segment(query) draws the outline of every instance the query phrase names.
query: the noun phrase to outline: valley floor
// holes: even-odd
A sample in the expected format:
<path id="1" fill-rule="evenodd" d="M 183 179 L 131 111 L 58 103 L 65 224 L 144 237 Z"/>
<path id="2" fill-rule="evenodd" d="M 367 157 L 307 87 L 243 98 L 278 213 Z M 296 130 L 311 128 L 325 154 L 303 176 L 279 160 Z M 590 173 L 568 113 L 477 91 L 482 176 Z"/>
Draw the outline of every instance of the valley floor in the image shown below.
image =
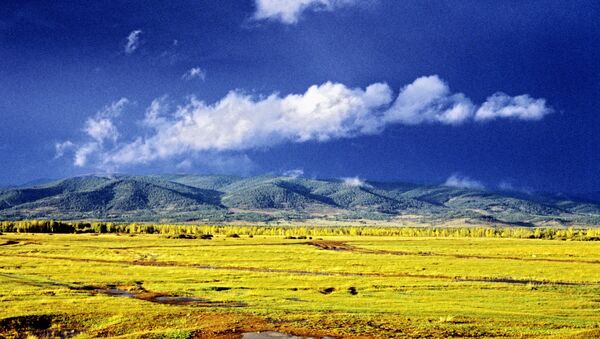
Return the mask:
<path id="1" fill-rule="evenodd" d="M 368 236 L 324 237 L 309 239 L 285 239 L 281 236 L 230 237 L 216 236 L 212 240 L 192 239 L 169 239 L 162 235 L 94 234 L 9 234 L 0 235 L 0 336 L 15 337 L 100 337 L 239 338 L 246 332 L 277 331 L 301 336 L 366 337 L 545 337 L 549 336 L 588 338 L 600 336 L 600 242 L 526 239 L 463 238 L 413 238 Z"/>

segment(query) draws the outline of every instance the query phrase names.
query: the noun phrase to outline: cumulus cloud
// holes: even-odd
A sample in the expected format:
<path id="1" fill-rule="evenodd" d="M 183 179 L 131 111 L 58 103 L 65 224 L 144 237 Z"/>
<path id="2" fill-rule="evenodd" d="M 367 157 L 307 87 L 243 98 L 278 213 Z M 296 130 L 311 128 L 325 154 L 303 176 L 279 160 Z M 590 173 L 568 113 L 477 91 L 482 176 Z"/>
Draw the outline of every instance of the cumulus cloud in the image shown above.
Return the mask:
<path id="1" fill-rule="evenodd" d="M 472 117 L 474 110 L 474 105 L 464 94 L 460 93 L 452 94 L 447 84 L 436 75 L 417 78 L 413 83 L 402 88 L 395 102 L 390 109 L 386 112 L 384 117 L 387 122 L 397 122 L 412 125 L 420 124 L 426 122 L 437 122 L 447 124 L 459 124 Z"/>
<path id="2" fill-rule="evenodd" d="M 385 112 L 384 119 L 387 123 L 400 123 L 410 125 L 415 125 L 425 123 L 439 123 L 453 125 L 458 125 L 470 120 L 481 121 L 486 121 L 503 118 L 518 120 L 540 120 L 546 115 L 552 113 L 552 109 L 547 106 L 545 99 L 535 99 L 526 94 L 512 97 L 500 92 L 491 95 L 482 105 L 478 106 L 462 93 L 452 93 L 447 83 L 435 75 L 418 78 L 412 83 L 402 88 L 394 104 Z"/>
<path id="3" fill-rule="evenodd" d="M 118 132 L 111 119 L 104 118 L 100 119 L 91 118 L 86 121 L 86 125 L 84 129 L 86 133 L 99 143 L 101 143 L 106 139 L 111 139 L 115 142 L 118 137 Z"/>
<path id="4" fill-rule="evenodd" d="M 363 180 L 358 177 L 348 177 L 346 178 L 342 178 L 344 185 L 352 187 L 372 187 L 372 186 L 368 184 Z"/>
<path id="5" fill-rule="evenodd" d="M 134 30 L 128 35 L 126 44 L 124 48 L 125 53 L 127 54 L 131 54 L 140 47 L 140 35 L 144 32 L 141 30 Z"/>
<path id="6" fill-rule="evenodd" d="M 88 162 L 88 158 L 92 155 L 104 151 L 106 141 L 116 143 L 119 136 L 118 130 L 112 119 L 118 118 L 121 114 L 125 107 L 129 102 L 127 98 L 122 98 L 101 109 L 94 116 L 87 119 L 84 126 L 83 130 L 91 140 L 81 145 L 76 147 L 74 161 L 75 166 L 85 166 Z M 65 145 L 65 143 L 56 146 L 57 152 L 57 156 L 61 150 L 61 156 L 67 148 L 72 148 L 76 145 Z"/>
<path id="7" fill-rule="evenodd" d="M 98 166 L 106 167 L 138 164 L 195 154 L 213 152 L 241 152 L 253 149 L 263 149 L 287 142 L 323 142 L 334 139 L 348 138 L 379 133 L 389 125 L 445 124 L 456 125 L 476 121 L 480 123 L 505 118 L 516 120 L 532 120 L 533 111 L 540 118 L 551 111 L 546 105 L 544 99 L 534 99 L 526 95 L 505 98 L 492 95 L 480 108 L 462 93 L 453 93 L 447 84 L 437 76 L 433 75 L 419 78 L 402 88 L 394 100 L 392 88 L 384 83 L 375 83 L 363 88 L 351 88 L 343 84 L 330 82 L 311 86 L 303 93 L 283 95 L 276 93 L 264 96 L 249 95 L 239 90 L 231 91 L 217 102 L 210 104 L 193 97 L 172 109 L 166 96 L 152 101 L 138 125 L 145 130 L 126 139 L 119 134 L 115 122 L 128 101 L 124 98 L 115 102 L 88 119 L 83 129 L 89 139 L 79 144 L 79 155 L 76 164 L 86 164 L 91 155 L 95 153 Z M 491 110 L 495 112 L 522 112 L 518 113 L 494 113 L 494 118 L 477 118 L 481 110 Z"/>
<path id="8" fill-rule="evenodd" d="M 109 139 L 116 141 L 119 135 L 118 131 L 112 120 L 113 118 L 117 118 L 121 113 L 123 109 L 129 102 L 126 98 L 122 98 L 119 100 L 114 102 L 110 105 L 106 106 L 103 110 L 99 111 L 95 116 L 87 119 L 85 124 L 84 131 L 94 140 L 99 143 L 103 143 L 105 140 Z"/>
<path id="9" fill-rule="evenodd" d="M 502 118 L 508 118 L 524 120 L 539 120 L 553 111 L 546 106 L 546 99 L 535 99 L 526 94 L 513 97 L 507 95 L 501 92 L 498 92 L 487 98 L 487 99 L 476 112 L 475 119 L 481 121 Z"/>
<path id="10" fill-rule="evenodd" d="M 472 179 L 468 177 L 459 175 L 458 174 L 454 174 L 448 178 L 444 184 L 444 186 L 460 188 L 477 189 L 482 190 L 486 187 L 479 181 Z"/>
<path id="11" fill-rule="evenodd" d="M 187 80 L 200 79 L 204 81 L 206 77 L 206 73 L 205 70 L 204 70 L 199 67 L 193 67 L 181 76 L 183 80 Z"/>
<path id="12" fill-rule="evenodd" d="M 215 104 L 209 105 L 193 97 L 188 104 L 180 107 L 169 117 L 159 115 L 162 103 L 153 102 L 143 121 L 154 130 L 154 134 L 145 138 L 140 137 L 105 155 L 105 162 L 126 163 L 146 162 L 192 151 L 237 151 L 270 146 L 283 142 L 325 141 L 334 138 L 350 137 L 361 134 L 374 133 L 379 129 L 379 122 L 376 116 L 370 113 L 387 104 L 391 99 L 391 92 L 386 84 L 373 84 L 364 89 L 352 89 L 341 84 L 327 83 L 317 86 L 311 86 L 304 94 L 292 94 L 284 97 L 274 94 L 264 97 L 255 97 L 236 91 L 232 91 Z"/>
<path id="13" fill-rule="evenodd" d="M 303 12 L 308 10 L 317 11 L 332 11 L 341 7 L 354 5 L 366 0 L 284 0 L 256 0 L 255 2 L 256 10 L 254 14 L 254 20 L 274 20 L 279 21 L 285 24 L 294 24 L 298 22 Z"/>

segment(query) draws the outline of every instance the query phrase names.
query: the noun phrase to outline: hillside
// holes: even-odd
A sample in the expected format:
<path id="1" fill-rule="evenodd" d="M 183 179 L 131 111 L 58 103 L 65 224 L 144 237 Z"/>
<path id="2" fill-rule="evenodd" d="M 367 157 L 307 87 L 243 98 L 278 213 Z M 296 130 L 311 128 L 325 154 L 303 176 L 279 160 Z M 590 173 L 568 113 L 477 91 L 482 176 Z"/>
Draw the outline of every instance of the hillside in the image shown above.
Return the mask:
<path id="1" fill-rule="evenodd" d="M 583 223 L 588 224 L 600 224 L 600 204 L 589 199 L 576 199 L 558 195 L 534 195 L 505 193 L 441 186 L 428 186 L 400 183 L 369 182 L 358 185 L 351 185 L 339 180 L 320 180 L 295 177 L 262 176 L 245 177 L 210 175 L 154 175 L 150 176 L 119 176 L 109 177 L 93 176 L 77 177 L 26 187 L 0 189 L 0 219 L 40 218 L 75 219 L 90 218 L 112 220 L 163 221 L 210 221 L 215 222 L 239 220 L 260 221 L 304 219 L 356 220 L 360 219 L 383 220 L 418 220 L 424 222 L 438 222 L 458 218 L 475 223 L 492 223 L 510 225 L 530 225 L 546 223 L 561 224 Z"/>

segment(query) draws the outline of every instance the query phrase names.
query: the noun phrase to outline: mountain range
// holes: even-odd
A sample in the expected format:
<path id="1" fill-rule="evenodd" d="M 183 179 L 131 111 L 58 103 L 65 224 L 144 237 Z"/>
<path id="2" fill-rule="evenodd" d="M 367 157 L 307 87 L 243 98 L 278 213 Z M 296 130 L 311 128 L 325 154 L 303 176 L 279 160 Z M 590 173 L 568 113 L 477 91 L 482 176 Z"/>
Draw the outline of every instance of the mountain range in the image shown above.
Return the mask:
<path id="1" fill-rule="evenodd" d="M 274 176 L 241 177 L 218 175 L 150 175 L 144 176 L 116 175 L 112 176 L 83 176 L 10 188 L 0 189 L 0 219 L 91 219 L 121 221 L 144 221 L 177 222 L 188 221 L 209 222 L 303 220 L 360 221 L 371 220 L 397 222 L 409 220 L 430 223 L 463 220 L 468 223 L 528 226 L 547 224 L 565 225 L 586 224 L 600 225 L 600 203 L 595 196 L 576 198 L 555 194 L 531 194 L 511 192 L 496 192 L 479 189 L 417 184 L 352 180 L 323 180 L 300 177 Z"/>

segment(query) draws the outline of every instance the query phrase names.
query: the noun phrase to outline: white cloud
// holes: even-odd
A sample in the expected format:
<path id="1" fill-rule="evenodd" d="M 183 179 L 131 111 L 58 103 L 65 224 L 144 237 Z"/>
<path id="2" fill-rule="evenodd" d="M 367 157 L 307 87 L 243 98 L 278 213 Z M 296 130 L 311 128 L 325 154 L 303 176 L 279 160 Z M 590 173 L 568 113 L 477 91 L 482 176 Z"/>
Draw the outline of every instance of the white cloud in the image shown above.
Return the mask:
<path id="1" fill-rule="evenodd" d="M 113 102 L 109 105 L 106 106 L 96 114 L 99 116 L 104 117 L 112 117 L 112 118 L 120 116 L 126 105 L 130 103 L 128 99 L 123 97 L 118 100 Z"/>
<path id="2" fill-rule="evenodd" d="M 166 101 L 168 96 L 164 96 L 153 100 L 150 105 L 146 110 L 145 116 L 142 122 L 143 126 L 152 128 L 159 127 L 165 123 L 166 123 L 166 119 L 163 116 L 167 114 L 169 107 L 168 103 Z"/>
<path id="3" fill-rule="evenodd" d="M 445 124 L 459 124 L 470 118 L 473 114 L 474 110 L 474 105 L 464 94 L 460 93 L 452 94 L 447 84 L 436 75 L 418 78 L 412 83 L 404 87 L 400 92 L 395 102 L 392 106 L 385 114 L 385 121 L 393 123 L 397 122 L 412 125 L 420 124 L 425 122 L 430 123 L 438 122 Z"/>
<path id="4" fill-rule="evenodd" d="M 93 142 L 84 144 L 76 150 L 74 160 L 74 165 L 81 167 L 87 165 L 88 161 L 88 157 L 93 154 L 100 150 L 100 144 Z"/>
<path id="5" fill-rule="evenodd" d="M 206 77 L 206 73 L 205 70 L 204 70 L 199 67 L 194 67 L 190 69 L 187 72 L 182 75 L 182 79 L 185 80 L 200 79 L 204 81 Z"/>
<path id="6" fill-rule="evenodd" d="M 384 119 L 387 123 L 400 123 L 410 125 L 415 125 L 425 123 L 439 123 L 453 125 L 458 125 L 470 120 L 485 121 L 502 118 L 508 118 L 518 120 L 539 120 L 552 112 L 552 108 L 546 107 L 546 99 L 535 99 L 526 94 L 512 97 L 500 92 L 493 94 L 479 107 L 462 93 L 452 93 L 448 85 L 436 75 L 417 78 L 413 83 L 402 88 L 396 100 L 389 110 L 385 112 Z"/>
<path id="7" fill-rule="evenodd" d="M 146 138 L 138 138 L 133 141 L 105 154 L 105 161 L 113 163 L 136 163 L 162 159 L 187 152 L 218 151 L 237 151 L 270 146 L 283 142 L 325 141 L 334 138 L 340 138 L 378 132 L 380 126 L 377 116 L 372 113 L 379 108 L 389 104 L 392 96 L 388 86 L 380 83 L 371 85 L 364 89 L 352 89 L 340 84 L 328 82 L 319 86 L 312 86 L 303 94 L 293 94 L 283 97 L 276 94 L 258 98 L 233 90 L 217 103 L 209 105 L 194 98 L 186 105 L 181 107 L 168 118 L 156 113 L 161 104 L 154 101 L 146 115 L 145 124 L 154 129 L 154 134 Z"/>
<path id="8" fill-rule="evenodd" d="M 112 120 L 105 118 L 99 119 L 93 118 L 89 118 L 86 122 L 84 130 L 87 134 L 95 140 L 100 143 L 107 139 L 111 139 L 115 142 L 118 137 L 118 133 L 117 129 L 112 122 Z"/>
<path id="9" fill-rule="evenodd" d="M 283 173 L 284 176 L 289 177 L 294 179 L 304 176 L 304 171 L 301 169 L 294 169 L 292 170 L 288 170 Z"/>
<path id="10" fill-rule="evenodd" d="M 121 113 L 125 106 L 129 102 L 126 98 L 122 98 L 119 100 L 114 102 L 110 105 L 106 106 L 93 117 L 87 119 L 84 130 L 88 135 L 98 143 L 102 143 L 106 140 L 110 139 L 111 140 L 116 141 L 119 135 L 118 131 L 112 120 L 113 118 L 117 118 Z"/>
<path id="11" fill-rule="evenodd" d="M 526 94 L 512 97 L 500 92 L 498 92 L 487 98 L 487 99 L 476 112 L 475 119 L 480 121 L 487 120 L 491 120 L 499 118 L 510 118 L 524 120 L 540 120 L 546 115 L 552 113 L 551 109 L 547 107 L 545 99 L 535 99 Z"/>
<path id="12" fill-rule="evenodd" d="M 368 184 L 363 180 L 358 177 L 348 177 L 346 178 L 342 178 L 344 185 L 352 187 L 372 187 L 372 186 Z"/>
<path id="13" fill-rule="evenodd" d="M 131 54 L 140 47 L 140 35 L 144 32 L 141 30 L 134 30 L 128 35 L 126 44 L 124 48 L 125 53 L 127 54 Z"/>
<path id="14" fill-rule="evenodd" d="M 283 95 L 276 93 L 265 96 L 253 96 L 238 90 L 231 91 L 217 102 L 210 104 L 192 97 L 183 105 L 178 105 L 172 110 L 165 96 L 153 100 L 139 126 L 144 129 L 143 133 L 135 133 L 128 139 L 121 138 L 115 123 L 128 101 L 125 97 L 108 106 L 86 121 L 84 130 L 89 140 L 80 143 L 81 151 L 76 164 L 87 164 L 93 152 L 96 166 L 115 168 L 122 165 L 132 165 L 196 154 L 238 152 L 253 149 L 262 149 L 286 142 L 323 142 L 333 139 L 348 138 L 379 133 L 388 125 L 440 124 L 457 125 L 472 121 L 491 121 L 491 118 L 477 118 L 477 112 L 488 109 L 493 101 L 493 112 L 521 112 L 516 108 L 523 106 L 527 112 L 551 111 L 545 105 L 545 99 L 534 99 L 526 95 L 489 99 L 479 109 L 463 93 L 452 93 L 446 83 L 437 76 L 433 75 L 416 79 L 413 83 L 403 87 L 394 102 L 392 89 L 385 83 L 374 83 L 364 88 L 350 88 L 342 84 L 329 82 L 311 86 L 303 93 Z M 495 113 L 494 119 L 507 118 L 522 120 L 532 120 L 533 113 Z"/>
<path id="15" fill-rule="evenodd" d="M 125 98 L 121 98 L 100 110 L 94 116 L 87 119 L 83 130 L 91 140 L 79 146 L 77 146 L 75 152 L 74 164 L 81 167 L 87 165 L 90 156 L 98 152 L 102 152 L 105 147 L 105 141 L 112 141 L 113 144 L 117 142 L 119 135 L 118 129 L 113 122 L 113 119 L 118 118 L 129 101 Z M 57 143 L 57 156 L 61 150 L 62 154 L 66 149 L 65 142 L 59 147 Z M 75 147 L 73 143 L 70 147 Z"/>
<path id="16" fill-rule="evenodd" d="M 480 181 L 478 181 L 465 176 L 461 176 L 457 174 L 454 174 L 448 178 L 444 184 L 444 186 L 460 188 L 477 189 L 481 190 L 486 188 Z"/>
<path id="17" fill-rule="evenodd" d="M 60 143 L 56 143 L 55 146 L 55 159 L 57 159 L 63 157 L 66 152 L 70 150 L 75 148 L 77 146 L 72 142 L 68 140 L 67 141 Z"/>
<path id="18" fill-rule="evenodd" d="M 307 10 L 318 11 L 333 11 L 333 10 L 341 7 L 354 5 L 364 0 L 255 0 L 256 10 L 254 14 L 254 19 L 259 20 L 276 20 L 286 24 L 294 24 L 298 22 L 303 12 Z"/>

